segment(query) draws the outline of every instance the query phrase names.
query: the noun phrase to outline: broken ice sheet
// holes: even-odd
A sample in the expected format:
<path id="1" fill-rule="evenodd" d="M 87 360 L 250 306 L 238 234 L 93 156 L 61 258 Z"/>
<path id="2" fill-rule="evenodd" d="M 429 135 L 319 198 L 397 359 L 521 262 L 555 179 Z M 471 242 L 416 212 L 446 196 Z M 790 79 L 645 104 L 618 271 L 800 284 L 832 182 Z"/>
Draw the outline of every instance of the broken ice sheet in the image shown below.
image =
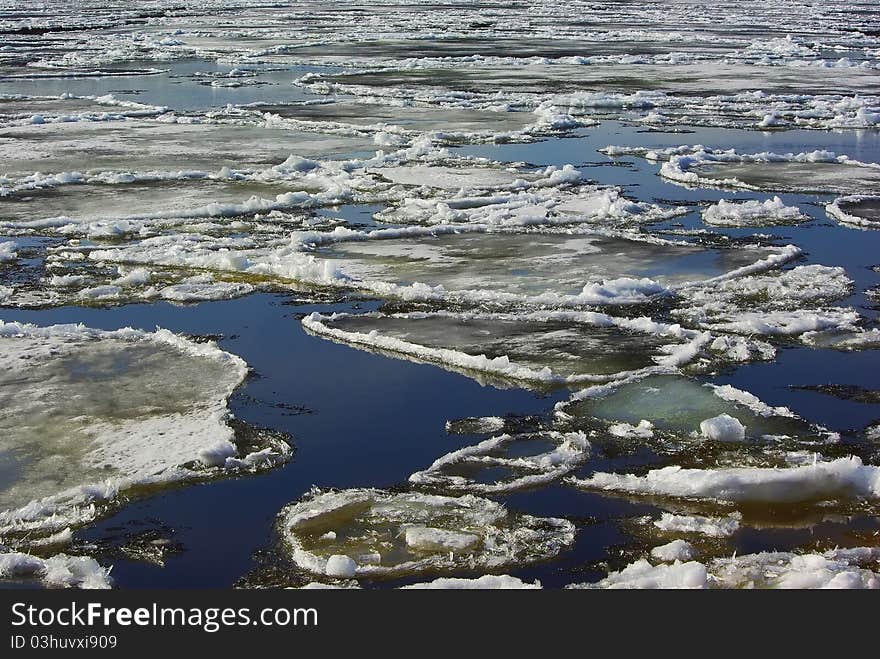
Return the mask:
<path id="1" fill-rule="evenodd" d="M 621 226 L 651 223 L 683 213 L 683 208 L 667 208 L 627 199 L 618 188 L 596 188 L 591 185 L 577 188 L 564 187 L 472 196 L 453 195 L 438 198 L 408 197 L 376 214 L 376 220 L 402 224 L 427 224 L 472 223 L 503 226 L 522 226 L 542 224 L 570 224 L 589 222 L 605 226 Z"/>
<path id="2" fill-rule="evenodd" d="M 668 287 L 691 281 L 730 276 L 744 268 L 767 269 L 800 253 L 792 248 L 767 247 L 717 248 L 648 239 L 610 236 L 585 230 L 491 231 L 478 226 L 453 234 L 451 228 L 435 229 L 421 236 L 411 232 L 403 239 L 390 231 L 369 240 L 354 240 L 355 236 L 322 247 L 315 252 L 368 290 L 413 299 L 445 299 L 459 302 L 507 304 L 526 303 L 570 305 L 643 302 Z"/>
<path id="3" fill-rule="evenodd" d="M 706 149 L 699 145 L 691 147 L 685 146 L 647 153 L 649 159 L 669 159 L 660 167 L 660 175 L 672 181 L 694 186 L 727 187 L 783 192 L 804 192 L 850 194 L 871 193 L 880 181 L 880 164 L 863 162 L 828 151 L 820 151 L 780 154 L 769 152 L 753 154 L 740 154 L 731 149 L 726 151 Z"/>
<path id="4" fill-rule="evenodd" d="M 854 195 L 837 198 L 830 204 L 826 205 L 826 211 L 828 215 L 846 225 L 863 228 L 880 228 L 880 196 L 862 195 Z"/>
<path id="5" fill-rule="evenodd" d="M 249 106 L 251 110 L 307 122 L 319 130 L 322 126 L 343 127 L 350 126 L 376 133 L 374 143 L 378 146 L 389 146 L 382 141 L 390 139 L 391 143 L 430 131 L 434 138 L 446 142 L 496 140 L 499 134 L 517 136 L 536 121 L 536 116 L 529 112 L 514 112 L 431 106 L 407 106 L 391 103 L 382 103 L 375 99 L 356 99 L 338 98 L 333 102 L 314 104 Z"/>
<path id="6" fill-rule="evenodd" d="M 697 358 L 708 337 L 698 332 L 683 330 L 680 326 L 657 323 L 648 318 L 625 319 L 594 312 L 534 312 L 529 314 L 421 312 L 388 315 L 379 313 L 322 315 L 315 313 L 302 320 L 306 329 L 319 335 L 360 347 L 391 352 L 414 360 L 434 363 L 460 372 L 482 374 L 539 387 L 611 380 L 636 373 L 668 370 Z"/>
<path id="7" fill-rule="evenodd" d="M 288 459 L 290 446 L 269 434 L 250 443 L 255 450 L 245 455 L 239 453 L 233 428 L 227 422 L 226 399 L 247 375 L 245 362 L 210 343 L 196 343 L 163 330 L 152 333 L 129 329 L 106 332 L 72 324 L 44 327 L 0 322 L 0 353 L 6 366 L 0 378 L 0 421 L 2 478 L 0 488 L 0 534 L 6 543 L 26 544 L 57 531 L 91 521 L 124 492 L 189 479 L 207 477 L 221 469 L 232 471 L 268 467 Z"/>
<path id="8" fill-rule="evenodd" d="M 570 472 L 588 458 L 590 445 L 584 432 L 563 433 L 552 431 L 541 432 L 515 435 L 500 435 L 444 455 L 432 463 L 427 469 L 411 474 L 409 481 L 417 485 L 435 487 L 448 490 L 484 494 L 507 492 L 548 483 Z"/>
<path id="9" fill-rule="evenodd" d="M 622 422 L 635 425 L 645 419 L 654 425 L 654 434 L 678 441 L 702 443 L 712 440 L 724 444 L 728 442 L 785 442 L 804 443 L 808 445 L 823 444 L 836 440 L 837 436 L 821 427 L 808 423 L 786 408 L 769 406 L 751 394 L 728 385 L 719 386 L 701 383 L 696 380 L 676 375 L 656 375 L 626 382 L 595 386 L 576 393 L 570 401 L 557 404 L 557 410 L 566 418 L 593 420 L 612 426 Z M 703 423 L 716 420 L 723 415 L 735 419 L 744 429 L 742 437 L 714 432 L 717 423 Z"/>
<path id="10" fill-rule="evenodd" d="M 130 234 L 137 235 L 144 228 L 149 228 L 150 220 L 222 217 L 251 214 L 308 205 L 311 193 L 322 193 L 321 183 L 238 181 L 232 178 L 209 178 L 198 172 L 171 172 L 167 181 L 160 172 L 155 180 L 142 181 L 115 183 L 88 183 L 40 188 L 13 196 L 0 197 L 0 210 L 4 218 L 0 226 L 8 230 L 53 230 L 61 234 L 81 232 L 96 237 Z"/>
<path id="11" fill-rule="evenodd" d="M 100 172 L 168 172 L 197 170 L 215 172 L 227 167 L 238 169 L 263 169 L 283 161 L 293 153 L 305 158 L 342 158 L 372 154 L 376 147 L 372 139 L 358 136 L 330 135 L 268 127 L 262 122 L 222 123 L 201 118 L 196 123 L 172 122 L 140 119 L 121 122 L 95 122 L 87 121 L 0 127 L 0 158 L 4 162 L 3 175 L 9 178 L 18 178 L 37 172 L 48 174 L 75 172 L 94 174 Z"/>
<path id="12" fill-rule="evenodd" d="M 535 517 L 508 512 L 501 504 L 471 495 L 456 498 L 416 493 L 394 493 L 372 489 L 352 489 L 337 491 L 314 490 L 302 500 L 287 507 L 280 514 L 279 525 L 282 538 L 297 566 L 311 573 L 333 578 L 390 578 L 431 573 L 447 573 L 459 570 L 498 570 L 552 558 L 574 541 L 575 525 L 563 519 Z"/>
<path id="13" fill-rule="evenodd" d="M 838 329 L 855 331 L 861 320 L 860 316 L 853 308 L 833 307 L 827 303 L 851 295 L 853 283 L 844 268 L 819 265 L 801 265 L 790 269 L 763 272 L 723 281 L 684 287 L 679 292 L 687 302 L 672 310 L 672 315 L 691 326 L 695 325 L 709 329 L 748 335 L 798 335 L 807 332 Z"/>
<path id="14" fill-rule="evenodd" d="M 858 547 L 832 550 L 819 553 L 765 552 L 715 559 L 704 563 L 693 561 L 654 565 L 645 559 L 638 560 L 595 584 L 573 584 L 569 588 L 656 589 L 755 588 L 798 589 L 880 589 L 880 575 L 877 571 L 880 549 L 868 547 Z"/>

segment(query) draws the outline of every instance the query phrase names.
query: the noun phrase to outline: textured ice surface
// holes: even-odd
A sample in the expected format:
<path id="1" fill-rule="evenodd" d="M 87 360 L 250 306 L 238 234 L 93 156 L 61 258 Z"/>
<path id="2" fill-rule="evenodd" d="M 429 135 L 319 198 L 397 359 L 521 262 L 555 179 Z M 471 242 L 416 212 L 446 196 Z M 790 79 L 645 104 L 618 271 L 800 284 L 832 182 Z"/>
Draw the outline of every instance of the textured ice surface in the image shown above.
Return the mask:
<path id="1" fill-rule="evenodd" d="M 832 217 L 846 224 L 866 228 L 875 228 L 880 227 L 880 197 L 865 195 L 839 197 L 826 206 L 826 212 Z"/>
<path id="2" fill-rule="evenodd" d="M 741 516 L 737 513 L 733 513 L 723 518 L 716 518 L 692 515 L 679 515 L 664 512 L 659 519 L 654 522 L 654 526 L 662 531 L 679 534 L 683 533 L 703 535 L 711 537 L 726 537 L 731 535 L 739 529 Z"/>
<path id="3" fill-rule="evenodd" d="M 574 541 L 574 527 L 569 521 L 553 518 L 538 518 L 509 512 L 500 504 L 470 495 L 458 498 L 414 493 L 394 494 L 374 489 L 354 489 L 334 492 L 315 491 L 299 502 L 286 507 L 280 515 L 280 529 L 294 561 L 300 568 L 318 575 L 339 576 L 337 567 L 345 566 L 345 577 L 376 578 L 471 569 L 497 569 L 551 558 Z"/>
<path id="4" fill-rule="evenodd" d="M 46 534 L 95 518 L 101 507 L 126 490 L 196 477 L 208 467 L 239 467 L 233 431 L 227 423 L 226 400 L 247 373 L 245 362 L 210 343 L 196 343 L 161 329 L 153 334 L 129 329 L 107 332 L 71 325 L 44 327 L 0 322 L 0 349 L 5 367 L 0 380 L 3 479 L 0 494 L 0 532 Z M 290 449 L 276 445 L 274 457 L 281 460 Z"/>
<path id="5" fill-rule="evenodd" d="M 662 496 L 711 499 L 738 502 L 786 503 L 819 501 L 837 499 L 862 499 L 875 500 L 880 498 L 880 468 L 864 464 L 856 456 L 802 466 L 779 468 L 746 467 L 709 469 L 686 469 L 676 466 L 649 471 L 644 477 L 625 474 L 596 473 L 586 479 L 572 481 L 578 486 L 592 489 Z"/>
<path id="6" fill-rule="evenodd" d="M 703 211 L 703 219 L 707 224 L 719 226 L 759 226 L 794 223 L 806 219 L 797 207 L 785 205 L 777 195 L 773 198 L 762 202 L 753 200 L 742 202 L 737 202 L 721 200 Z"/>
<path id="7" fill-rule="evenodd" d="M 665 291 L 665 287 L 695 281 L 724 277 L 743 268 L 770 268 L 774 259 L 792 258 L 781 248 L 716 249 L 690 245 L 607 236 L 580 231 L 534 232 L 490 232 L 473 230 L 453 235 L 445 231 L 425 236 L 337 242 L 321 249 L 320 256 L 374 292 L 385 292 L 411 299 L 445 299 L 494 303 L 528 302 L 540 304 L 567 305 L 636 302 Z"/>
<path id="8" fill-rule="evenodd" d="M 778 441 L 785 438 L 805 442 L 827 442 L 829 436 L 827 432 L 802 420 L 785 407 L 770 407 L 751 394 L 727 385 L 720 387 L 707 386 L 691 379 L 673 375 L 658 375 L 617 385 L 598 386 L 575 394 L 572 402 L 558 406 L 565 414 L 588 418 L 595 418 L 610 424 L 609 431 L 619 423 L 638 424 L 645 418 L 654 425 L 654 434 L 664 432 L 679 438 L 690 438 L 694 441 Z M 739 434 L 737 425 L 724 419 L 724 428 L 729 426 L 736 432 L 715 434 L 723 422 L 703 425 L 709 420 L 714 420 L 724 415 L 736 421 L 744 428 L 743 435 Z"/>
<path id="9" fill-rule="evenodd" d="M 697 356 L 708 338 L 699 332 L 689 332 L 676 325 L 657 323 L 647 318 L 616 318 L 596 312 L 535 312 L 523 315 L 478 313 L 415 312 L 407 314 L 384 315 L 379 313 L 324 316 L 313 314 L 302 320 L 306 328 L 323 336 L 371 349 L 396 353 L 413 359 L 437 363 L 455 370 L 471 371 L 501 378 L 550 385 L 609 380 L 637 373 L 648 373 L 686 364 Z"/>
<path id="10" fill-rule="evenodd" d="M 575 588 L 690 589 L 717 588 L 839 589 L 880 589 L 880 575 L 876 571 L 879 556 L 877 548 L 866 548 L 837 549 L 819 553 L 800 554 L 785 552 L 768 552 L 716 559 L 706 564 L 694 561 L 654 565 L 644 559 L 638 560 L 618 572 L 614 572 L 596 584 L 582 584 L 571 586 Z"/>
<path id="11" fill-rule="evenodd" d="M 690 561 L 694 556 L 694 550 L 691 544 L 686 541 L 681 539 L 677 539 L 666 544 L 655 547 L 651 550 L 651 557 L 667 562 L 680 561 Z"/>
<path id="12" fill-rule="evenodd" d="M 27 583 L 35 579 L 50 588 L 67 588 L 74 587 L 86 589 L 109 589 L 113 582 L 109 575 L 110 570 L 102 567 L 93 558 L 60 554 L 45 558 L 18 552 L 0 553 L 0 579 Z"/>
<path id="13" fill-rule="evenodd" d="M 570 472 L 588 458 L 590 445 L 583 432 L 563 433 L 549 431 L 542 433 L 497 436 L 447 454 L 434 461 L 427 469 L 412 474 L 409 478 L 410 483 L 451 490 L 487 494 L 504 492 L 546 484 Z M 496 480 L 491 477 L 485 483 L 484 470 L 506 472 L 510 476 Z"/>
<path id="14" fill-rule="evenodd" d="M 541 589 L 540 582 L 527 582 L 515 577 L 504 575 L 485 575 L 474 579 L 458 578 L 439 578 L 428 582 L 404 586 L 405 589 L 457 589 L 480 590 Z"/>

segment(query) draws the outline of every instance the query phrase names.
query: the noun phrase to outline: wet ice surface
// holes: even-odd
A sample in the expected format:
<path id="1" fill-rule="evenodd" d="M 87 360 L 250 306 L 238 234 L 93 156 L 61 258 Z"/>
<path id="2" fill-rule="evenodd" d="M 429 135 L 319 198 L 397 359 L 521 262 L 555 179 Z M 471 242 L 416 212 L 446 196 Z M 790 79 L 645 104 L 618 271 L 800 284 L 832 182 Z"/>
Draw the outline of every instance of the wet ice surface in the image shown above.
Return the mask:
<path id="1" fill-rule="evenodd" d="M 508 8 L 379 3 L 356 10 L 314 2 L 268 8 L 221 0 L 196 11 L 112 12 L 86 1 L 65 10 L 24 5 L 0 17 L 0 313 L 5 371 L 0 458 L 0 577 L 5 583 L 92 587 L 114 585 L 495 588 L 595 584 L 601 587 L 878 587 L 878 456 L 877 195 L 880 155 L 876 8 L 863 3 L 817 3 L 807 12 L 782 6 L 539 4 Z"/>

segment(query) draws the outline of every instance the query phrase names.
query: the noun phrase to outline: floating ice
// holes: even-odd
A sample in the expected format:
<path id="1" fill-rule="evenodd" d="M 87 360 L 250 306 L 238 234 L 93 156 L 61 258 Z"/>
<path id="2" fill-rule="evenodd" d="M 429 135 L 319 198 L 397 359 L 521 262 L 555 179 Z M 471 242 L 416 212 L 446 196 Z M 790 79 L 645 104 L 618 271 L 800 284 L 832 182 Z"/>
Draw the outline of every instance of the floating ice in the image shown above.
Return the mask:
<path id="1" fill-rule="evenodd" d="M 826 205 L 825 209 L 829 216 L 836 219 L 845 224 L 866 228 L 880 228 L 880 196 L 856 195 L 837 198 L 830 204 Z"/>
<path id="2" fill-rule="evenodd" d="M 641 589 L 702 589 L 707 587 L 708 576 L 706 566 L 701 563 L 694 561 L 684 562 L 676 561 L 672 564 L 661 564 L 653 567 L 646 559 L 641 559 L 629 565 L 619 572 L 611 572 L 609 576 L 595 584 L 580 584 L 569 586 L 573 588 Z"/>
<path id="3" fill-rule="evenodd" d="M 0 353 L 6 366 L 0 384 L 4 413 L 0 418 L 5 450 L 2 459 L 7 475 L 0 490 L 0 532 L 10 540 L 26 532 L 28 542 L 72 525 L 88 522 L 127 489 L 208 476 L 207 467 L 224 465 L 237 454 L 232 428 L 227 423 L 226 399 L 247 374 L 245 362 L 210 343 L 196 343 L 160 329 L 152 334 L 130 329 L 107 332 L 76 325 L 37 326 L 0 322 Z M 273 455 L 270 465 L 286 458 L 290 450 L 284 442 L 272 440 L 268 445 Z M 171 382 L 167 376 L 170 368 L 175 375 Z"/>
<path id="4" fill-rule="evenodd" d="M 808 332 L 832 329 L 855 330 L 861 318 L 854 309 L 827 306 L 828 302 L 847 296 L 851 293 L 853 283 L 843 268 L 818 265 L 803 265 L 787 270 L 750 275 L 709 285 L 698 285 L 682 290 L 689 303 L 673 311 L 673 315 L 691 324 L 714 330 L 749 335 L 796 335 Z"/>
<path id="5" fill-rule="evenodd" d="M 732 187 L 756 190 L 857 193 L 872 190 L 880 180 L 880 164 L 862 162 L 833 152 L 817 150 L 810 152 L 779 154 L 768 152 L 749 154 L 741 154 L 732 149 L 726 151 L 706 149 L 698 146 L 690 148 L 682 147 L 688 153 L 671 155 L 660 169 L 660 175 L 670 180 L 696 186 Z"/>
<path id="6" fill-rule="evenodd" d="M 722 200 L 710 206 L 703 211 L 703 220 L 708 224 L 719 226 L 761 226 L 781 224 L 789 224 L 807 219 L 796 206 L 787 206 L 776 196 L 763 202 L 754 200 L 742 202 L 734 202 Z"/>
<path id="7" fill-rule="evenodd" d="M 411 227 L 371 232 L 337 232 L 335 236 L 320 238 L 318 255 L 330 266 L 347 275 L 349 284 L 383 296 L 392 296 L 410 300 L 438 300 L 470 304 L 579 306 L 605 304 L 636 304 L 669 292 L 669 287 L 732 278 L 777 267 L 801 254 L 795 246 L 715 249 L 639 236 L 612 236 L 581 229 L 526 231 L 502 231 L 479 225 L 455 226 L 443 225 L 436 227 Z"/>
<path id="8" fill-rule="evenodd" d="M 556 479 L 570 472 L 588 457 L 590 445 L 583 432 L 565 433 L 548 431 L 540 433 L 513 435 L 500 435 L 452 452 L 439 458 L 426 469 L 413 474 L 408 478 L 411 483 L 452 490 L 485 494 L 505 492 L 540 485 Z M 483 469 L 508 472 L 510 477 L 492 482 L 483 482 L 480 477 Z"/>
<path id="9" fill-rule="evenodd" d="M 572 484 L 583 488 L 658 496 L 679 497 L 753 503 L 784 503 L 809 502 L 836 499 L 880 499 L 880 467 L 864 465 L 858 456 L 818 462 L 812 465 L 783 468 L 743 467 L 739 468 L 690 469 L 674 466 L 649 471 L 646 476 L 597 472 L 587 479 L 571 479 Z"/>
<path id="10" fill-rule="evenodd" d="M 880 552 L 877 548 L 833 549 L 823 553 L 801 554 L 786 552 L 769 552 L 717 559 L 705 564 L 694 561 L 684 563 L 677 561 L 671 565 L 661 564 L 653 567 L 645 558 L 635 562 L 595 584 L 576 584 L 571 588 L 712 588 L 845 589 L 880 589 L 880 574 L 860 566 L 877 564 Z"/>
<path id="11" fill-rule="evenodd" d="M 859 566 L 872 566 L 876 569 L 880 560 L 880 551 L 876 548 L 854 548 L 850 549 L 837 549 L 821 553 L 799 554 L 784 552 L 769 552 L 726 558 L 715 559 L 710 566 L 714 586 L 727 588 L 834 589 L 880 589 L 880 573 Z"/>
<path id="12" fill-rule="evenodd" d="M 0 579 L 11 580 L 25 580 L 36 579 L 49 588 L 67 588 L 74 587 L 86 589 L 110 589 L 113 582 L 109 575 L 110 570 L 102 567 L 93 558 L 60 554 L 45 559 L 19 552 L 0 553 Z"/>
<path id="13" fill-rule="evenodd" d="M 721 441 L 730 442 L 743 441 L 745 437 L 745 428 L 739 420 L 727 414 L 723 414 L 704 420 L 700 424 L 700 430 L 703 436 L 714 441 Z"/>
<path id="14" fill-rule="evenodd" d="M 676 539 L 664 545 L 654 547 L 650 552 L 652 557 L 666 562 L 681 561 L 688 561 L 692 559 L 695 553 L 691 544 L 684 540 L 680 539 Z"/>
<path id="15" fill-rule="evenodd" d="M 705 437 L 715 441 L 741 440 L 762 442 L 777 441 L 781 438 L 809 444 L 830 442 L 836 437 L 823 428 L 809 424 L 785 407 L 771 407 L 751 394 L 728 385 L 720 386 L 704 385 L 694 380 L 675 375 L 659 375 L 587 388 L 573 395 L 570 401 L 557 404 L 557 410 L 568 416 L 585 419 L 597 419 L 615 424 L 639 424 L 646 418 L 653 426 L 652 431 L 654 438 L 674 438 L 693 442 L 700 441 L 705 432 L 700 428 L 707 419 L 713 420 L 708 429 L 712 434 Z M 716 433 L 720 426 L 730 424 L 730 432 Z M 739 426 L 723 419 L 724 416 L 737 420 Z M 742 436 L 738 431 L 744 426 Z"/>
<path id="16" fill-rule="evenodd" d="M 654 526 L 661 530 L 666 532 L 699 534 L 714 538 L 727 537 L 739 530 L 741 517 L 738 513 L 733 513 L 724 518 L 716 518 L 692 515 L 680 515 L 664 512 L 659 520 L 654 521 Z"/>
<path id="17" fill-rule="evenodd" d="M 647 439 L 653 437 L 654 424 L 649 421 L 641 419 L 636 426 L 625 422 L 609 425 L 608 432 L 615 436 L 625 438 L 634 438 Z"/>
<path id="18" fill-rule="evenodd" d="M 662 372 L 687 363 L 698 356 L 711 337 L 673 325 L 654 322 L 648 318 L 617 318 L 597 312 L 535 312 L 527 314 L 417 312 L 389 315 L 375 313 L 322 315 L 314 313 L 301 321 L 309 331 L 351 344 L 394 353 L 464 371 L 481 372 L 493 376 L 542 384 L 565 384 L 608 380 L 634 373 Z"/>
<path id="19" fill-rule="evenodd" d="M 474 579 L 458 578 L 439 578 L 430 582 L 414 584 L 402 587 L 405 589 L 456 589 L 479 590 L 541 589 L 541 584 L 537 580 L 533 583 L 525 582 L 518 578 L 506 575 L 485 575 Z"/>
<path id="20" fill-rule="evenodd" d="M 0 241 L 0 264 L 14 262 L 17 258 L 17 244 L 13 241 Z"/>
<path id="21" fill-rule="evenodd" d="M 339 572 L 349 575 L 354 562 L 354 577 L 398 577 L 429 572 L 446 572 L 461 569 L 498 569 L 508 566 L 526 564 L 554 556 L 574 541 L 574 526 L 566 520 L 513 514 L 497 503 L 470 495 L 458 498 L 412 493 L 395 494 L 373 489 L 354 489 L 335 492 L 315 491 L 301 501 L 284 508 L 280 517 L 281 532 L 296 564 L 307 571 L 322 575 Z M 337 536 L 331 539 L 325 535 L 331 528 Z"/>

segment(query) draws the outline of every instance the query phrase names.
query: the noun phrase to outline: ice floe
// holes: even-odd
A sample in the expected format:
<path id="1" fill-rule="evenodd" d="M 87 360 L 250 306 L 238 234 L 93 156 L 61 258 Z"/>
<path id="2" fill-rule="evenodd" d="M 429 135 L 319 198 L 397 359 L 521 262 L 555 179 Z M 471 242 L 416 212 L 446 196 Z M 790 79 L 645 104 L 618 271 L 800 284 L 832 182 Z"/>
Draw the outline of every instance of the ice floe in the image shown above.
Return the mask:
<path id="1" fill-rule="evenodd" d="M 570 480 L 576 486 L 591 489 L 657 496 L 667 496 L 737 502 L 764 503 L 782 503 L 809 502 L 837 499 L 862 499 L 875 500 L 880 498 L 880 468 L 865 464 L 856 456 L 828 461 L 818 461 L 812 465 L 782 468 L 742 467 L 738 468 L 690 469 L 674 466 L 651 470 L 644 476 L 598 472 L 588 478 Z"/>
<path id="2" fill-rule="evenodd" d="M 7 543 L 27 542 L 91 520 L 131 488 L 148 488 L 173 482 L 206 477 L 217 471 L 270 466 L 286 460 L 292 449 L 284 442 L 268 435 L 257 451 L 269 449 L 263 460 L 239 453 L 225 401 L 248 373 L 245 362 L 210 343 L 198 343 L 164 330 L 149 333 L 131 329 L 104 332 L 77 325 L 37 326 L 0 322 L 0 348 L 7 366 L 2 379 L 4 455 L 7 477 L 0 492 L 0 532 Z M 176 376 L 168 381 L 169 368 Z"/>
<path id="3" fill-rule="evenodd" d="M 280 515 L 280 530 L 294 562 L 302 569 L 317 575 L 363 578 L 383 578 L 470 569 L 495 570 L 552 558 L 574 541 L 575 526 L 564 519 L 535 517 L 511 513 L 500 504 L 470 495 L 457 498 L 416 493 L 391 493 L 371 488 L 335 491 L 313 491 L 302 500 L 285 508 Z M 331 529 L 336 535 L 332 539 L 326 535 Z"/>
<path id="4" fill-rule="evenodd" d="M 824 207 L 829 216 L 845 224 L 865 228 L 880 228 L 880 197 L 865 195 L 842 196 Z"/>
<path id="5" fill-rule="evenodd" d="M 43 558 L 20 552 L 0 553 L 0 580 L 26 581 L 37 580 L 45 586 L 51 588 L 107 589 L 112 587 L 113 581 L 110 576 L 110 570 L 99 565 L 95 559 L 83 556 L 71 556 L 60 554 L 47 558 Z"/>
<path id="6" fill-rule="evenodd" d="M 451 369 L 485 374 L 492 377 L 549 385 L 600 382 L 638 374 L 662 373 L 687 364 L 704 353 L 721 360 L 729 356 L 724 349 L 713 352 L 713 339 L 710 334 L 686 330 L 679 326 L 656 322 L 648 318 L 619 318 L 596 312 L 557 311 L 538 311 L 522 314 L 488 313 L 413 312 L 389 315 L 377 313 L 324 315 L 313 313 L 302 320 L 306 329 L 319 335 L 357 346 L 399 354 L 412 359 L 440 364 Z"/>
<path id="7" fill-rule="evenodd" d="M 484 590 L 541 589 L 540 581 L 529 582 L 507 575 L 485 575 L 474 579 L 458 578 L 439 578 L 432 581 L 404 586 L 403 589 L 425 589 Z"/>
<path id="8" fill-rule="evenodd" d="M 662 561 L 670 562 L 677 561 L 689 561 L 694 557 L 695 553 L 691 544 L 684 540 L 680 539 L 676 539 L 666 544 L 655 547 L 650 552 L 652 557 Z"/>
<path id="9" fill-rule="evenodd" d="M 447 454 L 434 461 L 427 469 L 412 474 L 408 479 L 413 484 L 449 490 L 486 494 L 506 492 L 546 484 L 570 472 L 588 458 L 590 445 L 585 434 L 581 432 L 567 433 L 548 431 L 540 433 L 513 435 L 502 434 Z M 509 478 L 486 482 L 482 480 L 482 470 L 497 471 L 502 470 L 509 474 Z"/>
<path id="10" fill-rule="evenodd" d="M 722 200 L 703 210 L 703 220 L 708 224 L 719 226 L 761 226 L 779 224 L 787 224 L 807 219 L 796 206 L 787 206 L 776 196 L 763 202 L 753 200 L 742 202 L 734 202 Z"/>
<path id="11" fill-rule="evenodd" d="M 822 553 L 767 552 L 711 560 L 705 564 L 695 561 L 653 565 L 645 559 L 638 560 L 595 584 L 576 584 L 572 588 L 687 589 L 723 588 L 830 589 L 880 589 L 880 574 L 862 566 L 876 567 L 879 551 L 875 548 L 833 549 Z"/>
<path id="12" fill-rule="evenodd" d="M 764 443 L 792 442 L 809 446 L 837 441 L 837 435 L 801 419 L 788 408 L 770 406 L 751 394 L 728 385 L 721 386 L 706 384 L 678 375 L 671 374 L 629 378 L 603 385 L 594 385 L 573 394 L 570 400 L 556 404 L 557 413 L 569 420 L 605 424 L 610 435 L 623 438 L 685 441 L 690 444 L 711 441 L 724 444 L 733 442 Z M 619 433 L 620 424 L 641 424 L 646 418 L 652 426 L 651 433 Z"/>

